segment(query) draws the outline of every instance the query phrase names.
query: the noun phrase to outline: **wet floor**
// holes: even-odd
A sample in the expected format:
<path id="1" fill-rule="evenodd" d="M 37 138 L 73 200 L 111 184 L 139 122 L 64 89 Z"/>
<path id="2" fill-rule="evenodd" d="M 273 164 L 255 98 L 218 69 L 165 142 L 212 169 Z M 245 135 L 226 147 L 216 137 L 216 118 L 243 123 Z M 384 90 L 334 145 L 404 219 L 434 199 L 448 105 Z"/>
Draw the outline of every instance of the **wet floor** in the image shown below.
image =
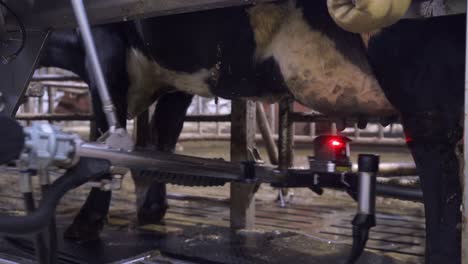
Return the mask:
<path id="1" fill-rule="evenodd" d="M 356 204 L 347 194 L 337 191 L 326 191 L 323 196 L 319 196 L 306 189 L 296 189 L 285 208 L 280 207 L 276 201 L 277 191 L 266 185 L 262 186 L 256 196 L 256 230 L 238 233 L 233 236 L 229 229 L 229 186 L 208 188 L 190 188 L 178 186 L 169 186 L 169 210 L 162 224 L 135 227 L 134 187 L 130 177 L 126 177 L 122 189 L 114 193 L 109 221 L 105 228 L 107 233 L 116 231 L 129 234 L 140 233 L 152 233 L 164 238 L 150 253 L 159 252 L 140 263 L 183 263 L 176 261 L 202 262 L 197 254 L 201 252 L 204 257 L 210 256 L 212 263 L 286 263 L 290 260 L 294 263 L 342 263 L 348 253 L 351 242 L 351 221 L 356 209 Z M 377 205 L 377 226 L 371 230 L 366 256 L 360 263 L 422 263 L 422 256 L 424 252 L 424 224 L 422 204 L 379 198 Z M 5 212 L 21 212 L 22 201 L 16 187 L 17 179 L 17 172 L 0 168 L 2 179 L 0 183 L 0 209 Z M 87 189 L 82 188 L 68 194 L 61 203 L 58 211 L 63 227 L 75 213 L 84 200 Z M 183 143 L 183 154 L 200 153 L 206 149 L 206 156 L 227 156 L 225 145 L 216 143 L 215 146 L 200 146 L 192 148 L 190 144 Z M 394 152 L 387 150 L 381 150 L 382 160 L 408 162 L 409 154 L 404 151 Z M 245 262 L 235 262 L 239 256 L 247 258 Z M 161 251 L 166 259 L 161 261 Z"/>

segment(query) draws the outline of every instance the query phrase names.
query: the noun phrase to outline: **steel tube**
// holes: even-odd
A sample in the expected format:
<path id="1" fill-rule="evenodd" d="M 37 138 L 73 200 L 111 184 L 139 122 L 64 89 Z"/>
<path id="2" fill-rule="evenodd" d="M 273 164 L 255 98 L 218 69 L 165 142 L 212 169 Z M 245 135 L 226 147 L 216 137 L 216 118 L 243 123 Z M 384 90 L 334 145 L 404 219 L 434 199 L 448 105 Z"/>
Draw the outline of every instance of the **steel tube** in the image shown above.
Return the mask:
<path id="1" fill-rule="evenodd" d="M 74 11 L 79 27 L 87 54 L 91 61 L 91 65 L 97 82 L 97 86 L 99 94 L 102 104 L 103 110 L 106 116 L 110 131 L 120 127 L 118 120 L 116 116 L 116 110 L 113 104 L 102 70 L 97 53 L 96 48 L 93 37 L 91 33 L 90 25 L 87 16 L 82 0 L 71 0 Z"/>
<path id="2" fill-rule="evenodd" d="M 138 151 L 130 152 L 122 152 L 109 149 L 104 144 L 84 144 L 77 148 L 76 156 L 81 157 L 104 159 L 110 161 L 113 166 L 124 167 L 131 169 L 154 169 L 172 173 L 189 174 L 193 175 L 211 177 L 222 178 L 230 180 L 239 180 L 243 175 L 242 169 L 240 165 L 235 163 L 181 155 L 171 154 L 164 152 L 153 151 L 149 152 Z"/>
<path id="3" fill-rule="evenodd" d="M 374 173 L 366 172 L 359 172 L 358 196 L 358 212 L 361 214 L 366 214 L 371 215 L 375 214 L 375 196 L 376 176 Z"/>
<path id="4" fill-rule="evenodd" d="M 16 116 L 15 119 L 19 120 L 28 121 L 37 121 L 41 120 L 54 121 L 89 121 L 94 119 L 94 116 L 89 114 L 33 114 L 21 113 Z"/>
<path id="5" fill-rule="evenodd" d="M 378 145 L 384 147 L 405 147 L 406 149 L 406 144 L 404 140 L 399 138 L 384 138 L 380 140 L 373 138 L 360 138 L 356 140 L 352 138 L 351 145 L 368 145 L 373 146 Z M 184 133 L 180 136 L 179 141 L 194 141 L 215 140 L 226 141 L 230 140 L 230 134 L 224 134 L 217 135 L 214 133 L 205 133 L 201 135 L 194 133 Z M 312 144 L 313 138 L 306 136 L 296 135 L 294 138 L 294 142 L 300 144 Z M 261 142 L 262 138 L 261 135 L 256 135 L 256 140 Z M 274 140 L 278 140 L 278 135 L 273 135 Z"/>
<path id="6" fill-rule="evenodd" d="M 292 103 L 290 99 L 284 99 L 279 104 L 279 120 L 278 143 L 278 164 L 280 170 L 284 170 L 292 167 L 293 159 L 294 132 L 294 123 L 291 119 L 291 109 Z"/>
<path id="7" fill-rule="evenodd" d="M 375 215 L 375 203 L 376 177 L 378 172 L 379 164 L 379 157 L 374 155 L 360 154 L 358 160 L 358 214 L 365 215 Z"/>
<path id="8" fill-rule="evenodd" d="M 419 189 L 410 188 L 406 187 L 388 186 L 388 185 L 377 184 L 376 187 L 376 194 L 379 196 L 396 199 L 413 201 L 418 202 L 422 202 L 423 200 L 423 195 L 421 190 Z"/>
<path id="9" fill-rule="evenodd" d="M 261 103 L 257 102 L 256 109 L 257 120 L 257 124 L 262 136 L 262 138 L 265 144 L 270 161 L 271 164 L 276 165 L 278 164 L 278 151 L 277 147 L 273 138 L 273 134 L 269 125 L 263 105 Z"/>

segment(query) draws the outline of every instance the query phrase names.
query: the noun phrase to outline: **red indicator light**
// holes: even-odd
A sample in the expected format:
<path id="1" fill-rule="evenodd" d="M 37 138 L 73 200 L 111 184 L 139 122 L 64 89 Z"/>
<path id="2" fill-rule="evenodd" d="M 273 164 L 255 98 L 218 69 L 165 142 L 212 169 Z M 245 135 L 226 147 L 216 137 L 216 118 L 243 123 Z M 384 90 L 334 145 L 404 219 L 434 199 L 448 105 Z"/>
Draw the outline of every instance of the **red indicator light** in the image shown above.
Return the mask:
<path id="1" fill-rule="evenodd" d="M 333 147 L 339 147 L 343 145 L 343 143 L 337 140 L 334 139 L 330 141 L 330 145 Z"/>

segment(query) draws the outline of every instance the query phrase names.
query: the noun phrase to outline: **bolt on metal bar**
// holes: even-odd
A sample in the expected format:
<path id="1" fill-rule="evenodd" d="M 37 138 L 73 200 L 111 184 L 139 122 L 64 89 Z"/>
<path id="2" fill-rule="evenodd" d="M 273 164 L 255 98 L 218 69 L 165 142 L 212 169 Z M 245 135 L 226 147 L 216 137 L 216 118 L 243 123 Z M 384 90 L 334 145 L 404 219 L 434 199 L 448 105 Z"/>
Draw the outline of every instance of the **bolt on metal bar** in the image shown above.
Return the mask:
<path id="1" fill-rule="evenodd" d="M 97 82 L 98 91 L 110 130 L 112 131 L 120 127 L 120 125 L 116 116 L 116 111 L 109 93 L 109 90 L 106 83 L 98 57 L 95 45 L 87 15 L 82 0 L 71 0 L 73 8 L 79 27 L 85 47 L 86 52 L 90 59 L 92 68 Z"/>

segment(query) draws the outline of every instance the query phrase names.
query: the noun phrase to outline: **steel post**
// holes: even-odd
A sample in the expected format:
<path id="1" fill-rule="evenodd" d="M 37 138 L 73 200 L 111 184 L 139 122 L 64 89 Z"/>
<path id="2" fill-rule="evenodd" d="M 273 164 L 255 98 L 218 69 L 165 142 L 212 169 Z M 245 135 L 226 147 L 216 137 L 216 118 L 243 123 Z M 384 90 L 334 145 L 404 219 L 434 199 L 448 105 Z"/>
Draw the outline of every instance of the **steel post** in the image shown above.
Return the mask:
<path id="1" fill-rule="evenodd" d="M 256 124 L 255 120 L 256 114 L 255 108 L 256 108 L 255 102 L 248 100 L 246 101 L 239 99 L 232 101 L 232 108 L 231 115 L 232 119 L 231 124 L 231 162 L 240 162 L 249 160 L 249 154 L 255 145 L 255 140 Z M 231 203 L 230 208 L 230 220 L 231 228 L 236 229 L 253 229 L 255 225 L 255 199 L 254 199 L 256 184 L 231 183 L 230 196 Z"/>
<path id="2" fill-rule="evenodd" d="M 113 104 L 102 69 L 100 64 L 90 26 L 84 5 L 82 0 L 71 0 L 75 16 L 78 23 L 81 34 L 85 48 L 87 56 L 89 57 L 96 81 L 99 94 L 102 104 L 104 114 L 105 113 L 108 124 L 110 131 L 112 131 L 120 127 L 116 114 L 116 110 Z"/>
<path id="3" fill-rule="evenodd" d="M 270 126 L 263 106 L 261 102 L 257 102 L 256 106 L 256 110 L 257 124 L 263 139 L 263 141 L 266 147 L 269 158 L 271 164 L 276 165 L 278 164 L 278 150 L 274 140 L 273 134 Z"/>

